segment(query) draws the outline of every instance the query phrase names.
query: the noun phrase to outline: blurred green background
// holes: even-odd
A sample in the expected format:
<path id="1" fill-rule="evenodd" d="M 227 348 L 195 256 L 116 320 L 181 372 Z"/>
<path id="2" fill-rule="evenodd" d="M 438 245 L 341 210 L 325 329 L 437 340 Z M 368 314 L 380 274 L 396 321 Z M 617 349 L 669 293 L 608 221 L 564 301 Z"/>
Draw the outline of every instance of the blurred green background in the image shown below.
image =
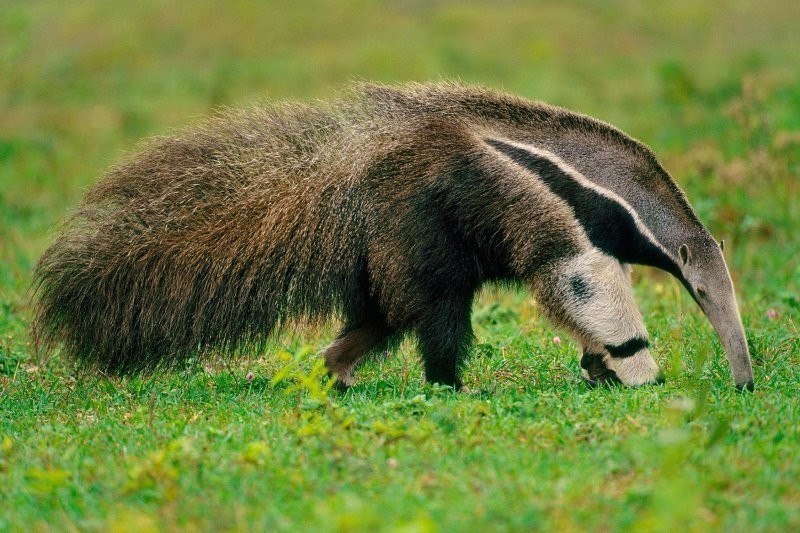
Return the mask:
<path id="1" fill-rule="evenodd" d="M 375 530 L 498 529 L 719 529 L 790 530 L 800 528 L 799 397 L 800 238 L 800 3 L 795 0 L 483 2 L 472 1 L 68 2 L 0 2 L 0 529 L 117 529 L 182 528 Z M 30 271 L 60 222 L 107 167 L 149 135 L 167 133 L 225 106 L 247 106 L 264 100 L 326 98 L 355 80 L 424 81 L 446 78 L 472 82 L 565 106 L 606 120 L 653 147 L 713 233 L 724 240 L 754 358 L 758 390 L 746 397 L 732 393 L 728 367 L 711 330 L 676 283 L 651 270 L 636 270 L 636 292 L 670 381 L 659 389 L 582 391 L 574 384 L 578 355 L 574 346 L 553 344 L 553 333 L 521 294 L 488 292 L 475 307 L 477 344 L 466 378 L 471 388 L 489 392 L 470 397 L 444 394 L 422 383 L 413 346 L 360 372 L 365 387 L 335 399 L 308 385 L 288 390 L 268 378 L 281 371 L 297 382 L 318 377 L 312 354 L 330 339 L 330 330 L 291 338 L 278 340 L 274 352 L 191 373 L 124 379 L 78 374 L 57 354 L 32 355 L 28 332 Z"/>

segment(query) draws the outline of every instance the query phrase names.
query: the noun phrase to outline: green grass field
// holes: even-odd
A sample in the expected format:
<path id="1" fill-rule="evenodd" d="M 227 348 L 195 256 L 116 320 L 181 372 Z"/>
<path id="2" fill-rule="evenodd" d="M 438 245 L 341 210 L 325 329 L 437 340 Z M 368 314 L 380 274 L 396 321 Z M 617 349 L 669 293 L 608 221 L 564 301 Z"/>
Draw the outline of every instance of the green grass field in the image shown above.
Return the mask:
<path id="1" fill-rule="evenodd" d="M 37 1 L 0 4 L 0 530 L 148 530 L 175 529 L 372 531 L 533 530 L 800 530 L 800 263 L 797 232 L 800 227 L 800 4 L 792 0 L 756 2 L 475 2 L 197 2 L 189 4 L 148 1 L 134 3 Z M 754 361 L 757 392 L 736 394 L 724 354 L 708 323 L 677 282 L 651 269 L 635 269 L 636 292 L 668 383 L 662 387 L 588 389 L 578 380 L 578 348 L 542 319 L 527 294 L 487 288 L 473 311 L 477 341 L 464 379 L 474 394 L 459 394 L 424 384 L 414 344 L 406 341 L 396 355 L 369 363 L 359 371 L 359 385 L 343 396 L 326 390 L 319 353 L 337 326 L 284 334 L 263 350 L 200 363 L 181 372 L 120 379 L 79 371 L 60 353 L 33 354 L 29 335 L 31 270 L 64 216 L 105 169 L 144 137 L 169 131 L 223 106 L 240 106 L 267 99 L 326 97 L 354 79 L 426 81 L 444 77 L 476 82 L 572 108 L 612 122 L 653 147 L 716 237 L 724 238 Z"/>

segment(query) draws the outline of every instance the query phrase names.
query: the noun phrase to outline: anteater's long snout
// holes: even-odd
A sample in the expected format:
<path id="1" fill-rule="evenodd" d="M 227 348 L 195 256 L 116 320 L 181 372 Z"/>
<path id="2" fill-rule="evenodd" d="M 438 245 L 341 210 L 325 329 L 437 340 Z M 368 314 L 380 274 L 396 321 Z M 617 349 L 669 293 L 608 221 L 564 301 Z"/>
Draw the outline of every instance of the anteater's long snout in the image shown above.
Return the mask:
<path id="1" fill-rule="evenodd" d="M 703 304 L 703 310 L 718 334 L 732 370 L 733 376 L 737 389 L 754 391 L 754 382 L 752 366 L 747 341 L 735 299 L 732 295 L 726 301 Z"/>

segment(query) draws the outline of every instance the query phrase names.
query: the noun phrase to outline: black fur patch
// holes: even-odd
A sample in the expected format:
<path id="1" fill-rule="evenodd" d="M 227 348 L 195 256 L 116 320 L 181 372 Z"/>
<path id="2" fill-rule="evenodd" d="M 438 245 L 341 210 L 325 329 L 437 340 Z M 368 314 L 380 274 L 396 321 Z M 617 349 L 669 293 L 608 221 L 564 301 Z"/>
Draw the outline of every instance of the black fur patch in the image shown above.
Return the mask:
<path id="1" fill-rule="evenodd" d="M 649 347 L 649 343 L 648 340 L 640 337 L 635 337 L 619 345 L 605 345 L 604 348 L 610 353 L 612 357 L 619 358 L 624 358 L 632 356 L 639 351 Z"/>
<path id="2" fill-rule="evenodd" d="M 589 378 L 584 378 L 589 386 L 593 387 L 602 384 L 607 384 L 622 383 L 614 371 L 607 368 L 603 361 L 603 355 L 590 353 L 584 350 L 580 363 L 581 367 L 587 371 Z"/>
<path id="3" fill-rule="evenodd" d="M 590 299 L 594 294 L 593 290 L 586 281 L 586 280 L 579 276 L 574 276 L 570 278 L 570 286 L 573 293 L 579 301 L 585 301 Z"/>
<path id="4" fill-rule="evenodd" d="M 672 273 L 680 272 L 674 262 L 658 247 L 640 233 L 631 214 L 617 202 L 581 184 L 558 167 L 554 162 L 525 150 L 496 139 L 484 139 L 488 144 L 509 157 L 520 166 L 535 173 L 548 187 L 552 192 L 560 197 L 572 208 L 578 221 L 584 229 L 593 245 L 624 263 L 644 264 L 657 267 Z"/>

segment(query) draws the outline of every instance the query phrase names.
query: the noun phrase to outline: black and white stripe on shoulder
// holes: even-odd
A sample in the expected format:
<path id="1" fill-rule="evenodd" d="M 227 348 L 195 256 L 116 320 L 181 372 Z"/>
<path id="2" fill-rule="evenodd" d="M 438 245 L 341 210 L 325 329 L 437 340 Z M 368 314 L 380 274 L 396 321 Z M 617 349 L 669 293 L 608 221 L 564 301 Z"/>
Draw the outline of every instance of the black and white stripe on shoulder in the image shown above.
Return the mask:
<path id="1" fill-rule="evenodd" d="M 633 208 L 612 192 L 592 183 L 554 155 L 527 145 L 487 137 L 485 143 L 539 179 L 555 194 L 566 202 L 572 209 L 578 222 L 583 228 L 592 244 L 605 253 L 625 263 L 647 264 L 671 271 L 677 266 L 651 233 L 638 218 Z"/>

